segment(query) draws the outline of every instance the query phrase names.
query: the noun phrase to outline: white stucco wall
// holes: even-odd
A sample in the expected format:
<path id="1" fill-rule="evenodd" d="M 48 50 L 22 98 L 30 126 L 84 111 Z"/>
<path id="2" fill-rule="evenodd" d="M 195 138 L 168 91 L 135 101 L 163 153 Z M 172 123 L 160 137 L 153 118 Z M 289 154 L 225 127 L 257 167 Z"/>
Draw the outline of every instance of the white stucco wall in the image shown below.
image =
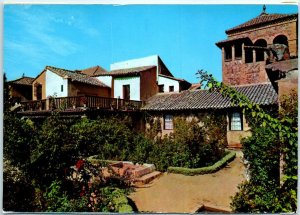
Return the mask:
<path id="1" fill-rule="evenodd" d="M 143 66 L 158 66 L 158 55 L 152 55 L 147 57 L 135 59 L 124 61 L 114 63 L 110 65 L 110 70 L 114 70 L 123 69 L 131 68 Z"/>
<path id="2" fill-rule="evenodd" d="M 47 70 L 46 73 L 46 97 L 55 95 L 55 93 L 57 97 L 67 97 L 68 95 L 68 80 L 63 78 L 49 70 Z M 61 92 L 61 85 L 63 85 L 63 92 Z"/>
<path id="3" fill-rule="evenodd" d="M 119 98 L 123 99 L 123 85 L 130 85 L 130 100 L 140 100 L 140 77 L 119 77 L 114 79 L 114 97 L 116 98 L 121 97 Z"/>
<path id="4" fill-rule="evenodd" d="M 112 76 L 97 76 L 99 77 L 95 77 L 106 85 L 110 87 L 111 87 L 112 83 Z"/>
<path id="5" fill-rule="evenodd" d="M 164 87 L 164 92 L 169 92 L 169 86 L 174 86 L 174 92 L 179 92 L 179 81 L 174 80 L 169 78 L 158 76 L 158 85 L 162 85 L 163 83 Z"/>

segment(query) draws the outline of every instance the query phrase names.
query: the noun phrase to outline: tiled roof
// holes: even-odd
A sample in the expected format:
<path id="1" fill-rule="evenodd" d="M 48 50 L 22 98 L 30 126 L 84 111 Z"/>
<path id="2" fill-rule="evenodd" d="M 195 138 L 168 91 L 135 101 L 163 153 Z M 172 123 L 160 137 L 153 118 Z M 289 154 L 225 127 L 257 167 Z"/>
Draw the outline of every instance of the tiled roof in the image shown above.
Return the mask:
<path id="1" fill-rule="evenodd" d="M 186 80 L 182 79 L 181 79 L 170 76 L 161 74 L 159 74 L 159 76 L 167 78 L 178 81 L 182 81 L 181 82 Z"/>
<path id="2" fill-rule="evenodd" d="M 275 71 L 288 72 L 292 70 L 298 69 L 298 58 L 294 58 L 296 59 L 292 59 L 280 61 L 269 64 L 265 66 L 265 69 L 268 70 Z"/>
<path id="3" fill-rule="evenodd" d="M 216 45 L 221 48 L 221 45 L 225 43 L 234 42 L 240 40 L 246 41 L 247 40 L 252 41 L 248 38 L 250 37 L 237 37 L 233 38 L 230 38 L 217 42 Z"/>
<path id="4" fill-rule="evenodd" d="M 193 91 L 197 90 L 201 88 L 201 84 L 199 83 L 194 83 L 192 84 L 191 84 L 190 88 L 187 90 Z"/>
<path id="5" fill-rule="evenodd" d="M 109 87 L 103 83 L 96 78 L 88 76 L 89 75 L 83 74 L 79 72 L 63 69 L 50 66 L 46 66 L 45 70 L 46 69 L 47 69 L 51 71 L 64 78 L 67 78 L 73 81 L 82 83 L 92 85 L 104 87 Z"/>
<path id="6" fill-rule="evenodd" d="M 141 66 L 143 67 L 138 67 L 125 69 L 113 70 L 112 71 L 105 74 L 99 74 L 98 76 L 108 75 L 115 76 L 121 76 L 134 75 L 138 75 L 139 73 L 153 68 L 157 66 Z"/>
<path id="7" fill-rule="evenodd" d="M 251 28 L 258 27 L 259 25 L 263 25 L 267 24 L 276 23 L 282 21 L 290 20 L 298 17 L 298 14 L 273 14 L 261 13 L 260 15 L 246 22 L 235 27 L 229 29 L 225 31 L 226 33 L 227 34 L 228 34 Z"/>
<path id="8" fill-rule="evenodd" d="M 235 107 L 231 103 L 229 98 L 224 98 L 220 93 L 216 92 L 210 92 L 207 90 L 198 90 L 192 91 L 188 90 L 177 93 L 161 93 L 154 96 L 149 99 L 146 104 L 142 109 L 144 110 L 153 111 L 181 110 L 193 110 L 216 109 L 222 109 L 231 107 Z M 277 95 L 271 84 L 260 84 L 252 85 L 236 86 L 237 91 L 242 93 L 248 97 L 251 101 L 257 104 L 264 105 L 277 104 Z"/>
<path id="9" fill-rule="evenodd" d="M 21 85 L 32 85 L 34 78 L 30 77 L 24 77 L 11 81 L 9 81 L 9 83 Z"/>
<path id="10" fill-rule="evenodd" d="M 95 66 L 93 67 L 81 70 L 77 70 L 81 73 L 84 74 L 91 76 L 96 76 L 100 74 L 104 74 L 108 72 L 103 68 L 99 66 Z"/>

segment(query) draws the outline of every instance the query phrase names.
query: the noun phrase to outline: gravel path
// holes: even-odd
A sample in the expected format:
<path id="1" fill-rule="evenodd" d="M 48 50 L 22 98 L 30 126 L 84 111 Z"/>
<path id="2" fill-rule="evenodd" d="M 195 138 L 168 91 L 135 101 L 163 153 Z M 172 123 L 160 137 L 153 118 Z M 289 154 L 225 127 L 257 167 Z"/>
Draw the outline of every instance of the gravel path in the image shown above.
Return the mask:
<path id="1" fill-rule="evenodd" d="M 136 188 L 135 192 L 131 193 L 129 197 L 134 201 L 137 207 L 140 212 L 186 213 L 193 213 L 202 205 L 208 206 L 230 211 L 230 203 L 231 201 L 230 196 L 232 196 L 238 191 L 237 186 L 245 179 L 243 174 L 244 172 L 244 168 L 241 159 L 238 155 L 229 165 L 216 173 L 196 176 L 186 176 L 179 174 L 164 173 L 161 177 L 145 187 L 141 188 Z"/>

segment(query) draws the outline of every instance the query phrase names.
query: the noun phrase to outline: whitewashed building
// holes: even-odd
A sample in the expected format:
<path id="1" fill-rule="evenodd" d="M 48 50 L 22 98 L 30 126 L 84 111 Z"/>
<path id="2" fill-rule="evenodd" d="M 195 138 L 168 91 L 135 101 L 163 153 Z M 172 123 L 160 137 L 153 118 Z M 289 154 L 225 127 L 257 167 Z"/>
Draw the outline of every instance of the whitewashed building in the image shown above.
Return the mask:
<path id="1" fill-rule="evenodd" d="M 187 89 L 190 87 L 190 83 L 182 79 L 175 78 L 165 65 L 161 59 L 158 55 L 153 55 L 147 57 L 135 59 L 119 62 L 114 63 L 110 65 L 110 72 L 100 74 L 96 76 L 100 81 L 111 87 L 111 96 L 115 98 L 127 99 L 140 101 L 141 100 L 145 101 L 152 96 L 160 92 L 179 92 Z"/>

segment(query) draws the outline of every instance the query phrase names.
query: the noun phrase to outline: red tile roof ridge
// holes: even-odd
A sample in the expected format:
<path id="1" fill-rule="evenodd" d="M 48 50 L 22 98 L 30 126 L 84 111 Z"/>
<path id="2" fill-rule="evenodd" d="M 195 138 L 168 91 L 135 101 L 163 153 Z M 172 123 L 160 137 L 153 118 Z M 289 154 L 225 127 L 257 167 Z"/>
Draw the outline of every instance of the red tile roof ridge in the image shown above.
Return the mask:
<path id="1" fill-rule="evenodd" d="M 99 74 L 106 74 L 108 71 L 102 67 L 98 65 L 90 67 L 84 69 L 78 70 L 74 70 L 79 72 L 80 72 L 80 73 L 92 76 L 97 76 Z"/>

